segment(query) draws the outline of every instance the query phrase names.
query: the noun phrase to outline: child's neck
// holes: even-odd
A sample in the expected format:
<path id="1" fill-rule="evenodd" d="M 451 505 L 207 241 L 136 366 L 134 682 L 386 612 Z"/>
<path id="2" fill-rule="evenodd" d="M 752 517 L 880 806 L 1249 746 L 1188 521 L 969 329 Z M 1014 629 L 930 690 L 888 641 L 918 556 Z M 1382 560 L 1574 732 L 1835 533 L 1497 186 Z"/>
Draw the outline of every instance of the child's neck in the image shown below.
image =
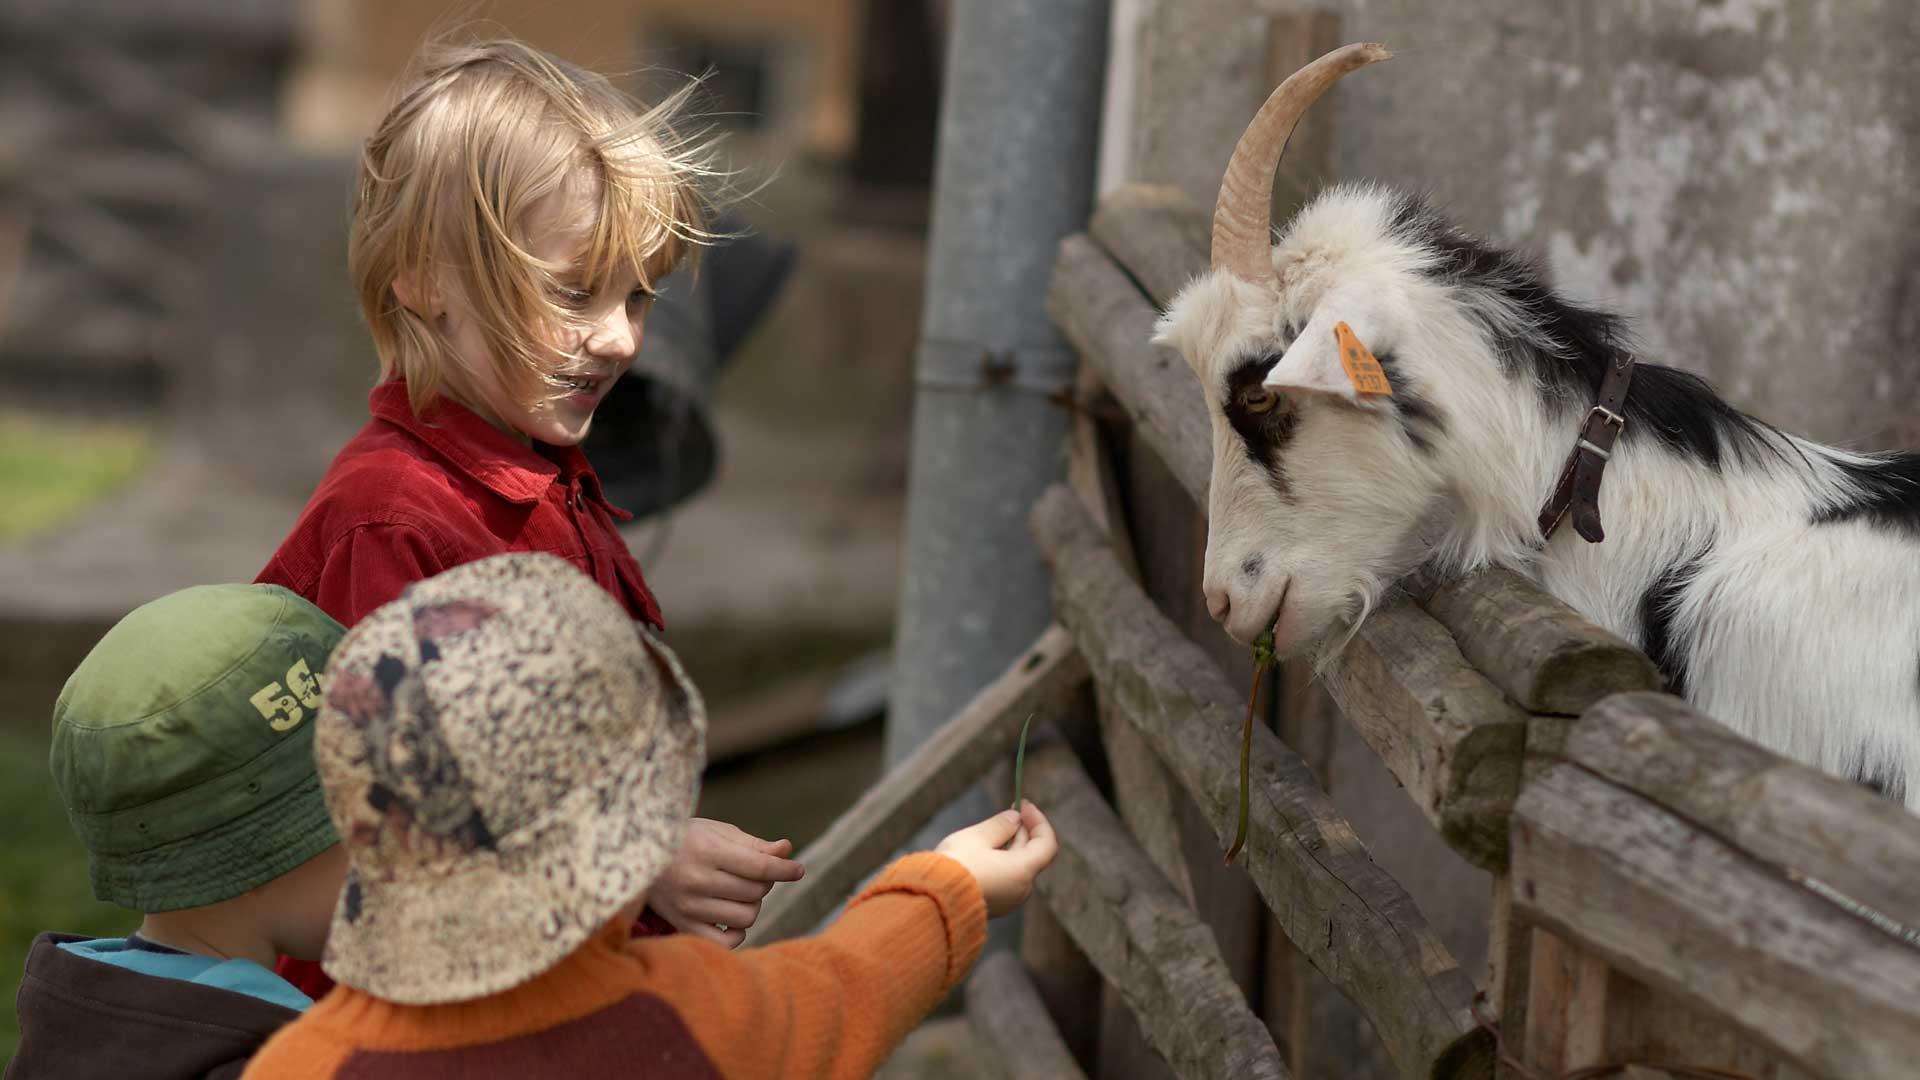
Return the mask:
<path id="1" fill-rule="evenodd" d="M 523 445 L 531 447 L 534 442 L 529 436 L 503 421 L 481 402 L 473 400 L 449 387 L 444 387 L 441 391 L 442 396 L 468 410 L 495 428 Z"/>
<path id="2" fill-rule="evenodd" d="M 208 907 L 145 915 L 137 932 L 143 938 L 154 943 L 198 955 L 227 959 L 248 959 L 272 969 L 279 954 L 266 933 L 258 929 L 244 913 L 222 910 L 222 904 Z"/>

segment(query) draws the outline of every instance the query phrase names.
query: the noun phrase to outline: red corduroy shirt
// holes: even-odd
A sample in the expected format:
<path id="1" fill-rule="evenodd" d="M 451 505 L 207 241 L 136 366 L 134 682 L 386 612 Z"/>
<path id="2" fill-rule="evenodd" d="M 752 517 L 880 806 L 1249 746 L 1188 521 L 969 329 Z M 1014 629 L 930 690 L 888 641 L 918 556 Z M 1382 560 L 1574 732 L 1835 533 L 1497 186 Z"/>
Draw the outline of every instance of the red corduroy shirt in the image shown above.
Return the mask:
<path id="1" fill-rule="evenodd" d="M 372 418 L 336 456 L 292 530 L 255 581 L 288 587 L 348 627 L 398 595 L 406 585 L 471 561 L 509 552 L 546 552 L 569 560 L 616 598 L 635 619 L 663 630 L 663 617 L 638 565 L 614 525 L 632 516 L 607 502 L 586 456 L 576 448 L 522 444 L 456 402 L 441 397 L 421 418 L 413 414 L 404 380 L 377 385 L 368 398 Z M 316 999 L 333 985 L 316 964 L 282 958 L 276 970 Z M 672 933 L 672 926 L 648 909 L 635 933 Z"/>
<path id="2" fill-rule="evenodd" d="M 293 529 L 255 580 L 288 587 L 348 626 L 397 596 L 406 585 L 468 562 L 507 552 L 546 552 L 569 560 L 618 600 L 634 618 L 661 629 L 663 620 L 640 568 L 614 526 L 631 516 L 607 502 L 586 456 L 576 448 L 522 444 L 455 402 L 441 398 L 420 418 L 412 414 L 404 381 L 379 384 L 370 394 L 371 421 L 338 453 Z"/>

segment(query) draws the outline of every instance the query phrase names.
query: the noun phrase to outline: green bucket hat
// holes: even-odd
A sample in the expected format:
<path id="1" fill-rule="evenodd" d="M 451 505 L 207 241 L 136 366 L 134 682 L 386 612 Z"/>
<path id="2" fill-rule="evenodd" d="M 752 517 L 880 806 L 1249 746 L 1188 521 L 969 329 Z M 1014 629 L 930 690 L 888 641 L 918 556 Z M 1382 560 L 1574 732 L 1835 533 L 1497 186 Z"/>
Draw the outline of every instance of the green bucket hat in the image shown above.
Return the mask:
<path id="1" fill-rule="evenodd" d="M 289 590 L 270 585 L 215 585 L 185 589 L 135 609 L 108 632 L 70 676 L 54 708 L 50 767 L 71 823 L 86 845 L 95 896 L 146 913 L 208 905 L 240 895 L 308 862 L 336 841 L 310 752 L 324 666 L 344 630 L 336 621 Z"/>

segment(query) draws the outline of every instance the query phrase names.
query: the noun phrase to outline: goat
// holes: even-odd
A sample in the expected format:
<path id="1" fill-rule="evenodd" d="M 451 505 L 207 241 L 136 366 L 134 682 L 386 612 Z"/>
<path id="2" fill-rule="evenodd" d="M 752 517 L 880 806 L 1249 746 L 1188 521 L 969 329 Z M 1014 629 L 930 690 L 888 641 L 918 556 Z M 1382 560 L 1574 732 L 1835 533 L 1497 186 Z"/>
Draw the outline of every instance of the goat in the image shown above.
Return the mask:
<path id="1" fill-rule="evenodd" d="M 1154 342 L 1178 348 L 1200 380 L 1211 421 L 1212 458 L 1204 587 L 1210 612 L 1242 643 L 1270 629 L 1281 655 L 1329 654 L 1403 575 L 1424 566 L 1446 577 L 1496 565 L 1520 571 L 1586 617 L 1648 652 L 1674 692 L 1756 742 L 1920 808 L 1920 454 L 1849 453 L 1785 433 L 1728 405 L 1701 379 L 1671 367 L 1634 363 L 1611 448 L 1592 446 L 1588 464 L 1606 467 L 1604 543 L 1594 500 L 1579 535 L 1540 517 L 1579 437 L 1593 432 L 1595 394 L 1632 348 L 1621 317 L 1563 298 L 1532 261 L 1463 232 L 1422 198 L 1367 185 L 1342 185 L 1317 196 L 1274 239 L 1268 207 L 1284 140 L 1308 105 L 1343 74 L 1389 56 L 1379 45 L 1347 45 L 1298 71 L 1273 93 L 1237 146 L 1215 207 L 1211 268 L 1180 291 L 1155 328 Z M 1363 395 L 1342 367 L 1334 327 L 1342 322 L 1375 354 L 1391 392 Z"/>

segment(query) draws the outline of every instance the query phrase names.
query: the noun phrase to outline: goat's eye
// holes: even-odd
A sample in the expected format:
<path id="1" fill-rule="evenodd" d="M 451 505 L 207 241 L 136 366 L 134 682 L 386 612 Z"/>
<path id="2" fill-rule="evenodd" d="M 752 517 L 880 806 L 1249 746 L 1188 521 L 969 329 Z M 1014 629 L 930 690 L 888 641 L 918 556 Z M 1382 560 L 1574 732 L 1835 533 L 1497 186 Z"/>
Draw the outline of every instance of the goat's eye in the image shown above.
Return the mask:
<path id="1" fill-rule="evenodd" d="M 1264 415 L 1273 411 L 1281 404 L 1281 396 L 1274 390 L 1263 385 L 1254 385 L 1246 388 L 1240 392 L 1240 405 L 1247 412 L 1254 415 Z"/>

